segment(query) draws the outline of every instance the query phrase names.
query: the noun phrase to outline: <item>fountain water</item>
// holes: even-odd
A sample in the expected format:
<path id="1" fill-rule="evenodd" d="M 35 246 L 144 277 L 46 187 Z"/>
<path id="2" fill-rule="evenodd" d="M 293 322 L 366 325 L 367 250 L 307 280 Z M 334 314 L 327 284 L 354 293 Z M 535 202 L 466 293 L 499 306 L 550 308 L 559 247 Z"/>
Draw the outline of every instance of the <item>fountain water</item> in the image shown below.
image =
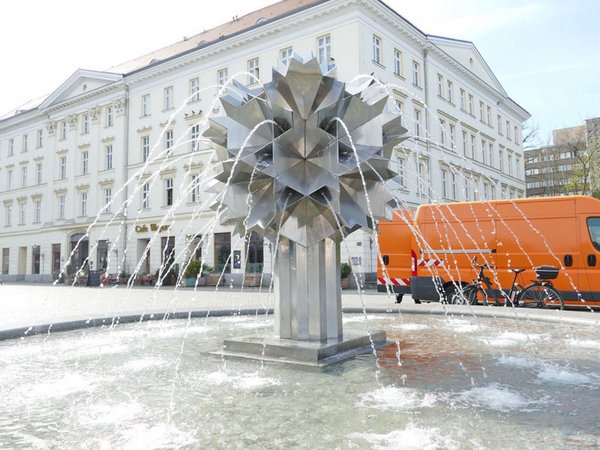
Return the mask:
<path id="1" fill-rule="evenodd" d="M 398 175 L 388 167 L 393 148 L 405 138 L 406 131 L 400 124 L 400 116 L 387 108 L 389 99 L 376 85 L 369 85 L 359 92 L 347 92 L 343 83 L 335 79 L 332 73 L 323 73 L 316 58 L 301 59 L 297 54 L 290 62 L 284 75 L 274 69 L 272 82 L 253 92 L 237 82 L 230 89 L 236 92 L 220 98 L 227 116 L 213 119 L 204 135 L 213 141 L 221 164 L 217 180 L 225 184 L 225 193 L 215 208 L 223 224 L 235 225 L 240 233 L 257 232 L 272 240 L 276 250 L 278 263 L 274 268 L 276 307 L 275 337 L 229 340 L 225 342 L 223 354 L 238 356 L 283 359 L 295 363 L 325 365 L 370 349 L 372 345 L 385 343 L 385 333 L 375 332 L 368 336 L 345 336 L 342 329 L 340 273 L 340 242 L 343 235 L 361 228 L 372 229 L 378 219 L 389 217 L 393 200 L 384 182 Z"/>

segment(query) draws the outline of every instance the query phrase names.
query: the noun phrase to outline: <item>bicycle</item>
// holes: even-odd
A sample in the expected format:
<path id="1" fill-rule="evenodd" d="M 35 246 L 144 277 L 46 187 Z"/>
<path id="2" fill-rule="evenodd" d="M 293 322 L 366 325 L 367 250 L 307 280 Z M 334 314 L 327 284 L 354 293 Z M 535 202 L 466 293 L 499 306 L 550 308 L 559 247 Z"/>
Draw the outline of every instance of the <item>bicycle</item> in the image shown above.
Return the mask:
<path id="1" fill-rule="evenodd" d="M 504 305 L 541 308 L 556 307 L 560 309 L 564 309 L 564 302 L 562 297 L 550 280 L 558 278 L 559 269 L 553 266 L 539 266 L 533 268 L 537 278 L 528 285 L 524 287 L 517 282 L 519 275 L 527 269 L 508 269 L 515 274 L 508 294 L 501 290 L 502 296 L 505 297 Z M 454 304 L 481 304 L 488 305 L 488 291 L 494 295 L 494 302 L 497 306 L 502 304 L 498 298 L 497 290 L 493 288 L 490 278 L 484 274 L 485 269 L 495 268 L 486 264 L 478 264 L 475 256 L 471 262 L 480 269 L 476 279 L 471 283 L 459 289 L 455 289 L 448 295 L 449 303 Z M 482 285 L 486 286 L 485 290 Z"/>
<path id="2" fill-rule="evenodd" d="M 514 273 L 513 281 L 504 306 L 511 304 L 515 306 L 535 308 L 553 308 L 564 309 L 564 301 L 560 293 L 553 285 L 551 280 L 557 278 L 559 271 L 558 267 L 550 266 L 539 266 L 533 268 L 536 275 L 536 280 L 531 280 L 531 284 L 523 288 L 517 281 L 518 275 L 526 270 L 524 269 L 508 269 Z"/>
<path id="3" fill-rule="evenodd" d="M 459 286 L 456 289 L 453 285 L 447 294 L 448 302 L 451 304 L 479 304 L 488 305 L 488 292 L 491 292 L 494 297 L 494 303 L 497 305 L 501 305 L 498 299 L 496 290 L 492 288 L 492 284 L 491 279 L 483 272 L 487 269 L 494 269 L 496 266 L 491 266 L 486 263 L 482 264 L 477 264 L 477 255 L 470 262 L 479 269 L 476 279 L 472 280 L 472 283 L 465 286 Z M 481 286 L 485 284 L 485 289 Z"/>

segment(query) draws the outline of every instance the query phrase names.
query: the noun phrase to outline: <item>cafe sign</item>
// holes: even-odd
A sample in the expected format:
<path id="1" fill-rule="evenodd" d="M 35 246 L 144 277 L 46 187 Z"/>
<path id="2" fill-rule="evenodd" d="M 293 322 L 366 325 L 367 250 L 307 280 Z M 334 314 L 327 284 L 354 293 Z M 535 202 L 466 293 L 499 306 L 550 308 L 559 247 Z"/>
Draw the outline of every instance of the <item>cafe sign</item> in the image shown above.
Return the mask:
<path id="1" fill-rule="evenodd" d="M 158 232 L 160 232 L 159 233 L 168 231 L 170 229 L 170 225 L 163 225 L 159 226 L 158 224 L 152 223 L 153 224 L 136 225 L 135 229 L 136 233 Z"/>

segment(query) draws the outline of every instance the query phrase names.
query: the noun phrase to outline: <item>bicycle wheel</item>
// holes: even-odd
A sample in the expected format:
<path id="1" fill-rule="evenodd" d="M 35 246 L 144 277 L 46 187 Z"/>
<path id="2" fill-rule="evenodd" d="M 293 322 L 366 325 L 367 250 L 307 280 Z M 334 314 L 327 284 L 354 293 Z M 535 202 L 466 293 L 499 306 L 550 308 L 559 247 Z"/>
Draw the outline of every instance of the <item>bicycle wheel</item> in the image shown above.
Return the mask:
<path id="1" fill-rule="evenodd" d="M 563 309 L 564 305 L 563 299 L 557 290 L 553 287 L 548 285 L 536 284 L 529 286 L 522 291 L 519 298 L 519 305 L 524 307 L 543 308 L 554 308 Z"/>
<path id="2" fill-rule="evenodd" d="M 473 285 L 468 285 L 458 289 L 454 289 L 450 294 L 447 301 L 451 304 L 463 305 L 472 304 L 476 304 L 479 298 L 483 300 L 481 293 L 485 296 L 485 292 L 477 286 Z M 485 297 L 485 301 L 487 301 L 487 297 Z"/>
<path id="3" fill-rule="evenodd" d="M 467 297 L 469 304 L 474 305 L 488 305 L 488 295 L 486 291 L 480 287 L 475 288 L 477 289 L 471 289 Z"/>

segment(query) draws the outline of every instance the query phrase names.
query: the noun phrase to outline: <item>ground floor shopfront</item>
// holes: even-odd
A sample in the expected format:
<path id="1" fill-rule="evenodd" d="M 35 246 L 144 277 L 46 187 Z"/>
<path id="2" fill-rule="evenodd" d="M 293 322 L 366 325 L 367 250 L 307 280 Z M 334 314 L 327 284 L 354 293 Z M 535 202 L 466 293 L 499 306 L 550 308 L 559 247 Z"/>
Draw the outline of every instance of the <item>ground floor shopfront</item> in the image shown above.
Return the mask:
<path id="1" fill-rule="evenodd" d="M 0 252 L 1 276 L 3 281 L 49 282 L 56 280 L 69 283 L 85 278 L 91 269 L 110 276 L 113 282 L 129 280 L 140 282 L 153 283 L 159 278 L 166 282 L 173 279 L 165 274 L 174 274 L 181 280 L 190 261 L 197 260 L 212 268 L 213 273 L 222 274 L 223 282 L 227 284 L 240 285 L 248 275 L 265 274 L 261 277 L 264 284 L 270 282 L 273 260 L 273 244 L 254 233 L 247 236 L 238 236 L 232 233 L 232 228 L 217 225 L 207 217 L 192 224 L 188 221 L 175 219 L 169 224 L 153 220 L 114 224 L 99 223 L 94 226 L 66 226 L 49 228 L 36 233 L 0 235 Z M 342 261 L 350 263 L 355 272 L 367 274 L 376 272 L 376 246 L 371 235 L 363 232 L 355 232 L 341 244 Z"/>

